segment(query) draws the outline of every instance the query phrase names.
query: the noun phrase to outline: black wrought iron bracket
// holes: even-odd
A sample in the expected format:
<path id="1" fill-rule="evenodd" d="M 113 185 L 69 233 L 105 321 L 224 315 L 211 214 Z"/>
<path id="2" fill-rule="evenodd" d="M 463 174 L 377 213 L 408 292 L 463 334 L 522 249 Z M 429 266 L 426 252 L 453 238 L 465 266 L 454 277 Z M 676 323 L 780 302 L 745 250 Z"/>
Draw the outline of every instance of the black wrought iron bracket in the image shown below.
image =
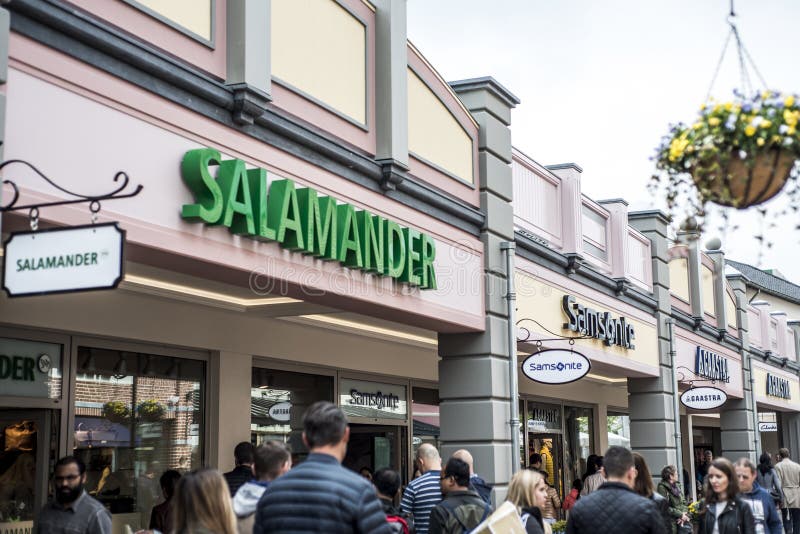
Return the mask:
<path id="1" fill-rule="evenodd" d="M 714 384 L 718 382 L 723 382 L 714 379 L 698 378 L 687 380 L 685 375 L 682 371 L 677 371 L 679 381 L 684 383 L 688 383 L 691 389 L 695 383 L 709 383 Z M 690 369 L 684 366 L 679 366 L 675 369 L 678 370 L 683 369 L 695 377 L 701 376 L 698 375 Z"/>
<path id="2" fill-rule="evenodd" d="M 524 337 L 517 337 L 517 342 L 522 343 L 532 341 L 538 346 L 541 346 L 543 342 L 552 341 L 561 341 L 568 340 L 570 345 L 574 345 L 576 340 L 593 338 L 587 334 L 585 330 L 581 330 L 580 335 L 574 336 L 565 336 L 552 332 L 536 320 L 528 318 L 519 319 L 515 324 L 519 327 L 517 332 L 524 331 Z M 526 327 L 520 325 L 520 323 L 528 321 L 532 322 L 539 326 L 543 330 L 554 337 L 550 338 L 532 339 L 533 333 Z"/>
<path id="3" fill-rule="evenodd" d="M 84 203 L 89 203 L 89 209 L 92 214 L 93 222 L 101 208 L 101 201 L 135 197 L 144 189 L 140 183 L 133 191 L 125 192 L 130 182 L 129 176 L 123 171 L 118 172 L 113 176 L 113 181 L 120 184 L 110 192 L 98 195 L 85 195 L 71 191 L 59 185 L 49 178 L 33 165 L 25 160 L 13 159 L 0 163 L 0 171 L 11 164 L 20 164 L 29 168 L 52 187 L 75 198 L 42 203 L 17 205 L 20 195 L 18 185 L 12 179 L 4 179 L 2 184 L 10 186 L 14 192 L 10 201 L 0 206 L 0 212 L 7 212 L 28 210 L 32 222 L 38 219 L 39 211 L 43 208 Z"/>

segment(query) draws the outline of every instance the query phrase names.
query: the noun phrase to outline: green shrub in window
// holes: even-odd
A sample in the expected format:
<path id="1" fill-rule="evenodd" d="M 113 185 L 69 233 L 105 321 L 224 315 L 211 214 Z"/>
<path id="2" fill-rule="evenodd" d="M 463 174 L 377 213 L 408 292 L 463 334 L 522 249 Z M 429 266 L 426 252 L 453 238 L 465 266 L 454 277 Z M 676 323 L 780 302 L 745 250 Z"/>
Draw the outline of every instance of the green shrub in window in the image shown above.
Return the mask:
<path id="1" fill-rule="evenodd" d="M 129 422 L 131 415 L 131 411 L 125 403 L 121 401 L 109 401 L 104 404 L 102 410 L 102 417 L 114 423 L 125 423 Z"/>
<path id="2" fill-rule="evenodd" d="M 161 403 L 154 399 L 150 399 L 142 402 L 137 406 L 137 415 L 139 420 L 143 422 L 153 422 L 160 421 L 164 416 L 166 412 L 165 406 Z"/>

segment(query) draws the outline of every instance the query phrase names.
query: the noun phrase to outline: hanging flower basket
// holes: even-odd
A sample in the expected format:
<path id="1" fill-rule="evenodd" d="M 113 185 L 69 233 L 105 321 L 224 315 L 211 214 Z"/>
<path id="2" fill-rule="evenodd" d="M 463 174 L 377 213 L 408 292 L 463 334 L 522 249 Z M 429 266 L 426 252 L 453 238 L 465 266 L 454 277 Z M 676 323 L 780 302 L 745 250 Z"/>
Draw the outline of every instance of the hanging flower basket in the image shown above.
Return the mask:
<path id="1" fill-rule="evenodd" d="M 119 423 L 124 424 L 130 421 L 131 414 L 130 410 L 126 404 L 120 401 L 112 401 L 104 403 L 102 410 L 102 417 L 113 423 Z"/>
<path id="2" fill-rule="evenodd" d="M 144 422 L 156 422 L 161 420 L 164 416 L 166 412 L 165 406 L 161 403 L 154 399 L 150 399 L 142 402 L 137 406 L 137 416 L 139 421 Z"/>
<path id="3" fill-rule="evenodd" d="M 669 134 L 663 138 L 655 159 L 657 167 L 663 174 L 654 176 L 655 182 L 666 186 L 668 208 L 673 212 L 681 200 L 681 193 L 694 187 L 696 202 L 690 201 L 696 212 L 688 215 L 702 214 L 705 202 L 711 202 L 722 206 L 743 209 L 761 204 L 779 194 L 790 179 L 796 180 L 795 166 L 800 156 L 800 99 L 795 95 L 782 95 L 777 92 L 766 91 L 761 94 L 747 97 L 734 91 L 735 98 L 730 102 L 718 103 L 713 101 L 701 107 L 698 119 L 691 125 L 679 124 L 672 126 Z"/>

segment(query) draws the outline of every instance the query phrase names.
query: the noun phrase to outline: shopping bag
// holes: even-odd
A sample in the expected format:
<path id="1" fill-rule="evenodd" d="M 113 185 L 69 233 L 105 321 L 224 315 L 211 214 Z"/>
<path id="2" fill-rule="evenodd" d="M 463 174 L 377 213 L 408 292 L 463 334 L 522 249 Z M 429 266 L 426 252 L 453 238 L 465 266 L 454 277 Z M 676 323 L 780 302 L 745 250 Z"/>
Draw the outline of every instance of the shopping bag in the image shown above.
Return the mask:
<path id="1" fill-rule="evenodd" d="M 523 525 L 516 507 L 511 503 L 507 501 L 498 507 L 496 511 L 474 529 L 471 534 L 526 534 L 526 530 Z"/>

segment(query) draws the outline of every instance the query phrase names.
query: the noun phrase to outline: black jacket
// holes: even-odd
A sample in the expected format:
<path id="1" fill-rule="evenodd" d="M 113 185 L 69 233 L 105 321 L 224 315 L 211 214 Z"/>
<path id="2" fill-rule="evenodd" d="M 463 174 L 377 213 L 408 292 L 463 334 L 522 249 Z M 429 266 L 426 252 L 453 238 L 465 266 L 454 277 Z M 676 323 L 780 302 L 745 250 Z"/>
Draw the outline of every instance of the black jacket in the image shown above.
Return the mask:
<path id="1" fill-rule="evenodd" d="M 335 457 L 327 454 L 311 453 L 307 459 L 271 483 L 258 503 L 253 534 L 275 533 L 288 534 L 301 534 L 321 532 L 343 534 L 391 534 L 392 530 L 387 520 L 374 488 L 366 479 L 343 467 Z"/>
<path id="2" fill-rule="evenodd" d="M 604 534 L 614 532 L 623 532 L 620 528 L 624 527 L 624 534 L 667 534 L 664 522 L 653 501 L 637 494 L 625 484 L 617 482 L 605 482 L 598 490 L 578 500 L 570 512 L 566 530 L 567 534 Z"/>
<path id="3" fill-rule="evenodd" d="M 749 506 L 736 497 L 734 501 L 727 501 L 725 508 L 719 518 L 719 534 L 755 534 L 755 521 L 751 510 Z M 703 506 L 699 520 L 699 529 L 698 534 L 712 534 L 714 530 L 714 524 L 717 519 L 714 510 L 708 508 Z"/>
<path id="4" fill-rule="evenodd" d="M 526 514 L 530 515 L 525 523 L 526 534 L 544 534 L 543 520 L 542 518 L 541 511 L 535 507 L 528 508 L 521 508 L 522 515 Z"/>
<path id="5" fill-rule="evenodd" d="M 492 486 L 487 483 L 478 475 L 472 475 L 470 478 L 470 482 L 469 489 L 479 494 L 483 500 L 487 503 L 491 504 L 491 496 Z"/>
<path id="6" fill-rule="evenodd" d="M 657 508 L 665 526 L 666 534 L 672 534 L 672 524 L 676 522 L 671 516 L 670 511 L 669 502 L 665 497 L 655 491 L 650 498 L 653 501 Z"/>
<path id="7" fill-rule="evenodd" d="M 246 466 L 237 466 L 231 471 L 223 474 L 224 477 L 230 489 L 231 497 L 233 497 L 241 486 L 254 478 L 253 472 L 251 468 Z"/>
<path id="8" fill-rule="evenodd" d="M 433 508 L 430 515 L 429 534 L 458 534 L 471 531 L 491 514 L 491 508 L 475 491 L 452 491 L 446 494 L 443 501 Z"/>
<path id="9" fill-rule="evenodd" d="M 402 512 L 399 508 L 395 506 L 392 500 L 379 497 L 380 502 L 384 513 L 387 517 L 400 517 L 405 521 L 408 528 L 409 534 L 415 534 L 415 528 L 413 516 L 412 514 Z M 390 523 L 394 532 L 400 532 L 399 523 Z"/>

